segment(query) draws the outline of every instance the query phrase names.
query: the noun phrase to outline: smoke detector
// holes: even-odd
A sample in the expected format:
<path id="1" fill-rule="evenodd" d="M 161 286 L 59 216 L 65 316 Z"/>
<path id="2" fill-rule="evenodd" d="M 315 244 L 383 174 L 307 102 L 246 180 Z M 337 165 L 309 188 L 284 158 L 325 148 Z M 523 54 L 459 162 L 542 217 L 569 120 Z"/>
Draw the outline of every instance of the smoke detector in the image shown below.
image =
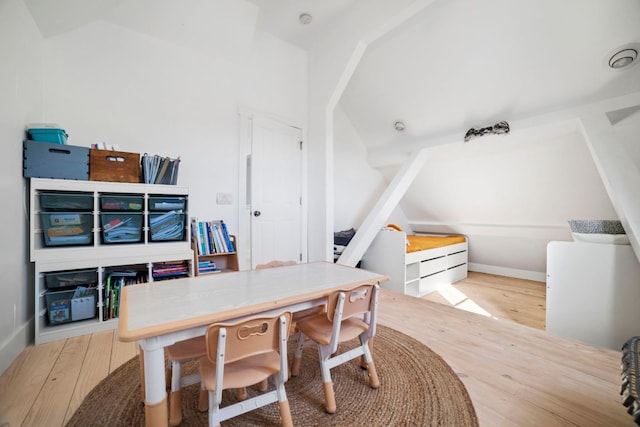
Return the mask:
<path id="1" fill-rule="evenodd" d="M 405 124 L 401 121 L 397 121 L 394 123 L 394 127 L 396 131 L 401 132 L 405 130 Z"/>
<path id="2" fill-rule="evenodd" d="M 300 22 L 305 25 L 306 25 L 310 24 L 312 20 L 312 16 L 310 14 L 306 13 L 302 13 L 299 17 Z"/>

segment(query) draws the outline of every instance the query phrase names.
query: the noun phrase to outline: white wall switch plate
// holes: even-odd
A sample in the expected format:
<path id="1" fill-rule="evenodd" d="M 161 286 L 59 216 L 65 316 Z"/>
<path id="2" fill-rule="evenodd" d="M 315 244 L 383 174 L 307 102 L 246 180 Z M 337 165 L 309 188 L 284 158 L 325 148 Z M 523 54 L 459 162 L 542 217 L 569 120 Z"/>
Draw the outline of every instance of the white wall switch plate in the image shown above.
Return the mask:
<path id="1" fill-rule="evenodd" d="M 232 194 L 230 193 L 217 193 L 216 201 L 218 205 L 228 205 L 232 204 Z"/>

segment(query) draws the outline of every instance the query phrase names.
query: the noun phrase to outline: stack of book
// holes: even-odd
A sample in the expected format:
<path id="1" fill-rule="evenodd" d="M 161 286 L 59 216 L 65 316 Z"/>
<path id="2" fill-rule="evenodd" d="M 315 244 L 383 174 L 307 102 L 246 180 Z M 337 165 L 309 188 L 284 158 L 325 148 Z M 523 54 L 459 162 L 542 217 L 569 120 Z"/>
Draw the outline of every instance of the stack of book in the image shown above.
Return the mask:
<path id="1" fill-rule="evenodd" d="M 141 160 L 144 183 L 151 184 L 162 184 L 175 185 L 177 181 L 180 158 L 173 159 L 156 155 L 149 155 L 145 153 Z"/>
<path id="2" fill-rule="evenodd" d="M 199 274 L 219 273 L 221 270 L 217 268 L 216 263 L 210 260 L 200 260 L 198 263 L 198 268 Z"/>
<path id="3" fill-rule="evenodd" d="M 189 271 L 188 266 L 184 263 L 180 262 L 176 263 L 166 262 L 168 263 L 157 263 L 152 266 L 152 276 L 154 280 L 163 280 L 172 279 L 189 276 Z"/>
<path id="4" fill-rule="evenodd" d="M 230 238 L 226 224 L 222 220 L 200 221 L 194 218 L 191 227 L 194 240 L 196 241 L 199 255 L 208 255 L 222 253 L 231 253 L 235 252 L 235 248 L 232 239 Z"/>

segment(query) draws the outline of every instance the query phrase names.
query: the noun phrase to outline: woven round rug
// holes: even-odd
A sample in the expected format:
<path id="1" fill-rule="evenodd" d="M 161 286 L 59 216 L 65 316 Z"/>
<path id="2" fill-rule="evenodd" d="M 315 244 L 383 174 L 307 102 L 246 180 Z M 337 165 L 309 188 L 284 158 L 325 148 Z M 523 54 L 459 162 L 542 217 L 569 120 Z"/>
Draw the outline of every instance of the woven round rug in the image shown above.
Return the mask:
<path id="1" fill-rule="evenodd" d="M 300 375 L 289 379 L 285 385 L 295 426 L 479 426 L 472 403 L 462 382 L 448 364 L 434 352 L 413 338 L 385 326 L 379 325 L 374 340 L 374 359 L 381 385 L 377 390 L 369 387 L 366 372 L 360 367 L 359 358 L 331 369 L 337 405 L 336 414 L 327 414 L 324 409 L 324 399 L 317 350 L 311 346 L 304 349 Z M 144 426 L 144 406 L 141 399 L 139 365 L 137 357 L 125 363 L 104 379 L 88 394 L 67 425 L 68 427 L 107 426 Z M 271 404 L 223 422 L 222 426 L 266 426 L 279 425 L 279 414 L 276 404 Z M 199 388 L 197 384 L 183 388 L 183 426 L 207 426 L 207 412 L 197 410 Z M 223 407 L 236 401 L 234 393 L 228 390 L 223 393 Z M 197 364 L 185 365 L 184 374 L 197 369 Z M 258 394 L 257 389 L 248 388 L 249 397 Z M 339 351 L 348 350 L 351 346 L 343 343 Z"/>

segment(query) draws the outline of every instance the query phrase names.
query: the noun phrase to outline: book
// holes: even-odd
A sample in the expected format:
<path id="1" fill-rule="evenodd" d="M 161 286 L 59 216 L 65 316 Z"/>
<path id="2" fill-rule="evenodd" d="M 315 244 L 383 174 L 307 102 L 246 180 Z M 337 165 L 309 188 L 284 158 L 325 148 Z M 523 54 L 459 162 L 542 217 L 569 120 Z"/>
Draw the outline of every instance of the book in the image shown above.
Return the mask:
<path id="1" fill-rule="evenodd" d="M 201 255 L 206 255 L 207 251 L 205 247 L 206 243 L 204 233 L 204 226 L 202 222 L 198 222 L 199 233 L 199 237 L 200 237 L 199 241 L 200 247 L 199 245 Z"/>
<path id="2" fill-rule="evenodd" d="M 207 221 L 206 223 L 205 221 L 206 230 L 206 234 L 208 245 L 208 254 L 213 254 L 217 252 L 216 249 L 215 241 L 211 227 L 211 223 Z"/>
<path id="3" fill-rule="evenodd" d="M 222 220 L 220 221 L 224 237 L 227 244 L 228 250 L 230 252 L 235 252 L 235 249 L 232 241 L 228 232 L 228 230 L 226 224 Z"/>

